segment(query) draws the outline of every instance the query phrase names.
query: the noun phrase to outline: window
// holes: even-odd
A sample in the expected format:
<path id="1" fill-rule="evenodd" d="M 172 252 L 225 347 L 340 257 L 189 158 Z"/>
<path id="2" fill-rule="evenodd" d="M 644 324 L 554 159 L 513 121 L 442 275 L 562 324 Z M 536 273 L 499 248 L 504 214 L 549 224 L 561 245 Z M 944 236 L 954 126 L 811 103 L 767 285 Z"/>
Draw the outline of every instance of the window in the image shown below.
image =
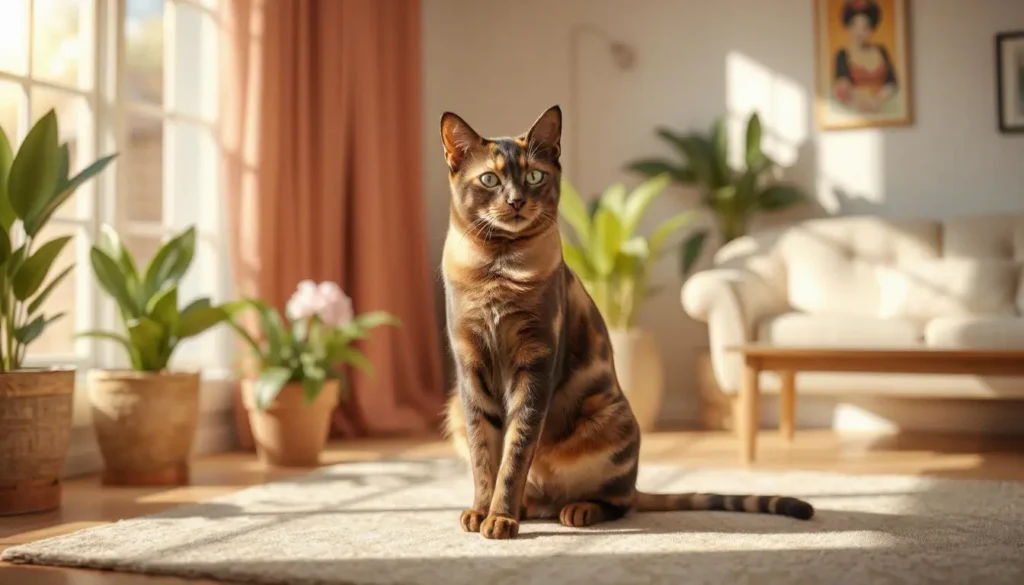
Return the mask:
<path id="1" fill-rule="evenodd" d="M 104 222 L 116 228 L 140 265 L 146 264 L 166 237 L 194 224 L 199 236 L 195 260 L 180 293 L 186 301 L 199 295 L 212 296 L 215 302 L 227 299 L 229 282 L 223 238 L 216 119 L 217 50 L 215 0 L 0 0 L 0 122 L 14 145 L 19 144 L 35 120 L 52 108 L 57 112 L 62 140 L 69 142 L 73 173 L 100 157 L 116 150 L 120 157 L 104 173 L 81 188 L 48 226 L 46 235 L 74 234 L 53 272 L 76 263 L 74 272 L 47 301 L 51 312 L 63 311 L 67 314 L 29 348 L 28 364 L 75 364 L 81 368 L 126 366 L 122 350 L 109 342 L 75 338 L 75 332 L 90 329 L 120 330 L 116 309 L 94 283 L 87 254 Z M 175 367 L 212 369 L 227 366 L 231 344 L 226 327 L 182 345 L 174 359 Z"/>

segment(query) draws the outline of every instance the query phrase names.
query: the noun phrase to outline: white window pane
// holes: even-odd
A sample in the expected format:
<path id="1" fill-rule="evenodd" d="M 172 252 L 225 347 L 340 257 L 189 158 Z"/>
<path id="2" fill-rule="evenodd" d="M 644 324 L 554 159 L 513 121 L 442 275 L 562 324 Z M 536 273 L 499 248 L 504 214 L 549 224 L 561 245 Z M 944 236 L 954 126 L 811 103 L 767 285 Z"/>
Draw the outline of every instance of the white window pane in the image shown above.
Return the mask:
<path id="1" fill-rule="evenodd" d="M 160 222 L 163 217 L 164 147 L 164 132 L 162 119 L 141 115 L 134 115 L 129 118 L 128 131 L 128 138 L 122 163 L 125 167 L 126 178 L 124 191 L 119 199 L 125 207 L 127 218 L 132 221 L 145 221 Z"/>
<path id="2" fill-rule="evenodd" d="M 95 9 L 92 0 L 34 0 L 33 25 L 33 46 L 32 77 L 61 84 L 65 86 L 87 89 L 92 87 L 93 55 L 93 17 Z"/>
<path id="3" fill-rule="evenodd" d="M 208 57 L 217 53 L 218 32 L 215 13 L 199 5 L 179 2 L 175 6 L 174 39 L 172 60 L 174 71 L 172 93 L 171 109 L 199 119 L 214 121 L 217 113 L 217 60 Z"/>
<path id="4" fill-rule="evenodd" d="M 95 161 L 94 146 L 94 117 L 87 99 L 75 94 L 45 88 L 33 87 L 30 93 L 31 116 L 33 123 L 52 109 L 56 112 L 59 128 L 59 142 L 68 144 L 69 150 L 70 176 L 73 176 Z M 86 219 L 92 216 L 92 201 L 95 195 L 96 179 L 92 179 L 77 190 L 71 197 L 57 212 L 57 217 Z"/>
<path id="5" fill-rule="evenodd" d="M 203 125 L 171 121 L 166 126 L 168 133 L 166 141 L 169 156 L 165 159 L 168 163 L 165 187 L 164 222 L 176 232 L 194 224 L 201 233 L 222 233 L 220 198 L 218 194 L 220 186 L 218 146 L 212 129 Z"/>
<path id="6" fill-rule="evenodd" d="M 19 84 L 0 81 L 0 124 L 9 140 L 13 149 L 17 149 L 27 130 L 22 128 L 27 111 L 27 106 L 23 89 Z"/>
<path id="7" fill-rule="evenodd" d="M 61 313 L 65 313 L 61 319 L 49 325 L 42 335 L 29 345 L 26 355 L 36 357 L 52 354 L 61 354 L 68 355 L 74 353 L 76 342 L 74 337 L 80 316 L 78 310 L 81 305 L 76 283 L 83 281 L 90 276 L 88 272 L 90 268 L 88 264 L 77 263 L 71 273 L 66 276 L 49 296 L 43 306 L 41 313 L 49 317 Z M 53 278 L 66 268 L 76 263 L 79 257 L 77 245 L 86 241 L 79 234 L 79 228 L 73 224 L 57 222 L 50 222 L 36 237 L 32 247 L 33 252 L 45 243 L 58 237 L 73 236 L 72 240 L 68 242 L 55 262 L 40 290 L 46 287 Z M 89 327 L 89 323 L 83 323 L 82 329 Z M 76 274 L 81 270 L 85 274 Z"/>
<path id="8" fill-rule="evenodd" d="M 126 52 L 125 88 L 128 100 L 162 104 L 164 95 L 164 0 L 127 0 L 125 18 Z"/>
<path id="9" fill-rule="evenodd" d="M 29 0 L 0 0 L 0 71 L 21 75 L 28 74 L 28 60 Z"/>

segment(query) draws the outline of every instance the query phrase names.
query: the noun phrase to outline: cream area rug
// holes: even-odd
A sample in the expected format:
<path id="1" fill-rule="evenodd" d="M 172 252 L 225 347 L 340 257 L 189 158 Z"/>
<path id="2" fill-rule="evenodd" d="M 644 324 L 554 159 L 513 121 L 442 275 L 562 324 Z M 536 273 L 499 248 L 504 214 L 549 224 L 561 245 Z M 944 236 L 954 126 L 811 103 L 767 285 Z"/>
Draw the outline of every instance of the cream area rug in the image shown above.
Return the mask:
<path id="1" fill-rule="evenodd" d="M 472 496 L 468 471 L 455 461 L 433 460 L 344 464 L 319 470 L 309 476 L 260 486 L 210 501 L 8 549 L 1 557 L 8 561 L 203 578 L 239 583 L 296 585 L 305 584 L 513 585 L 559 583 L 574 584 L 813 585 L 1023 584 L 1024 580 L 1024 483 L 947 480 L 921 477 L 855 476 L 818 472 L 770 472 L 670 467 L 644 467 L 639 482 L 648 490 L 783 494 L 805 497 L 817 507 L 817 516 L 809 522 L 774 516 L 720 512 L 688 512 L 645 514 L 586 529 L 570 529 L 551 522 L 526 522 L 515 541 L 489 541 L 459 528 L 458 515 Z"/>

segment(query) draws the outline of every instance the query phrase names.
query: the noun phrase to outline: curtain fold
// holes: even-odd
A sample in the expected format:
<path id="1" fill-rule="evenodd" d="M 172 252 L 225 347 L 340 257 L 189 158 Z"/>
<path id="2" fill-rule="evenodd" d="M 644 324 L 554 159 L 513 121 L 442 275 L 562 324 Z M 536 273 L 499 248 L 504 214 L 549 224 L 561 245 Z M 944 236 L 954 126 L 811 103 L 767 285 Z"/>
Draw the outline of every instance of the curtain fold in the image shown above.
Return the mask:
<path id="1" fill-rule="evenodd" d="M 352 297 L 356 311 L 387 310 L 401 318 L 402 327 L 377 329 L 361 347 L 374 366 L 374 376 L 352 371 L 349 397 L 336 412 L 333 429 L 335 436 L 418 434 L 436 431 L 444 396 L 439 327 L 434 310 L 433 273 L 428 260 L 421 171 L 420 0 L 221 0 L 221 137 L 225 152 L 225 190 L 237 294 L 260 297 L 281 310 L 300 279 L 334 280 Z"/>

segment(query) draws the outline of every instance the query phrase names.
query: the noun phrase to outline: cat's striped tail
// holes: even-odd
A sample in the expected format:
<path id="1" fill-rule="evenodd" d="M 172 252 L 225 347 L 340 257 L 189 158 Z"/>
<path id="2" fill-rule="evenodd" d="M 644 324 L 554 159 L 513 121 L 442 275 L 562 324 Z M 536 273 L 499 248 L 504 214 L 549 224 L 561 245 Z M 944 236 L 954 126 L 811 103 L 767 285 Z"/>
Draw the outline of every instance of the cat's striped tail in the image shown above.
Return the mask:
<path id="1" fill-rule="evenodd" d="M 807 502 L 796 498 L 784 496 L 750 495 L 725 495 L 708 493 L 658 494 L 637 492 L 636 511 L 642 512 L 685 511 L 724 511 L 783 515 L 802 520 L 810 520 L 814 514 L 814 508 Z"/>

